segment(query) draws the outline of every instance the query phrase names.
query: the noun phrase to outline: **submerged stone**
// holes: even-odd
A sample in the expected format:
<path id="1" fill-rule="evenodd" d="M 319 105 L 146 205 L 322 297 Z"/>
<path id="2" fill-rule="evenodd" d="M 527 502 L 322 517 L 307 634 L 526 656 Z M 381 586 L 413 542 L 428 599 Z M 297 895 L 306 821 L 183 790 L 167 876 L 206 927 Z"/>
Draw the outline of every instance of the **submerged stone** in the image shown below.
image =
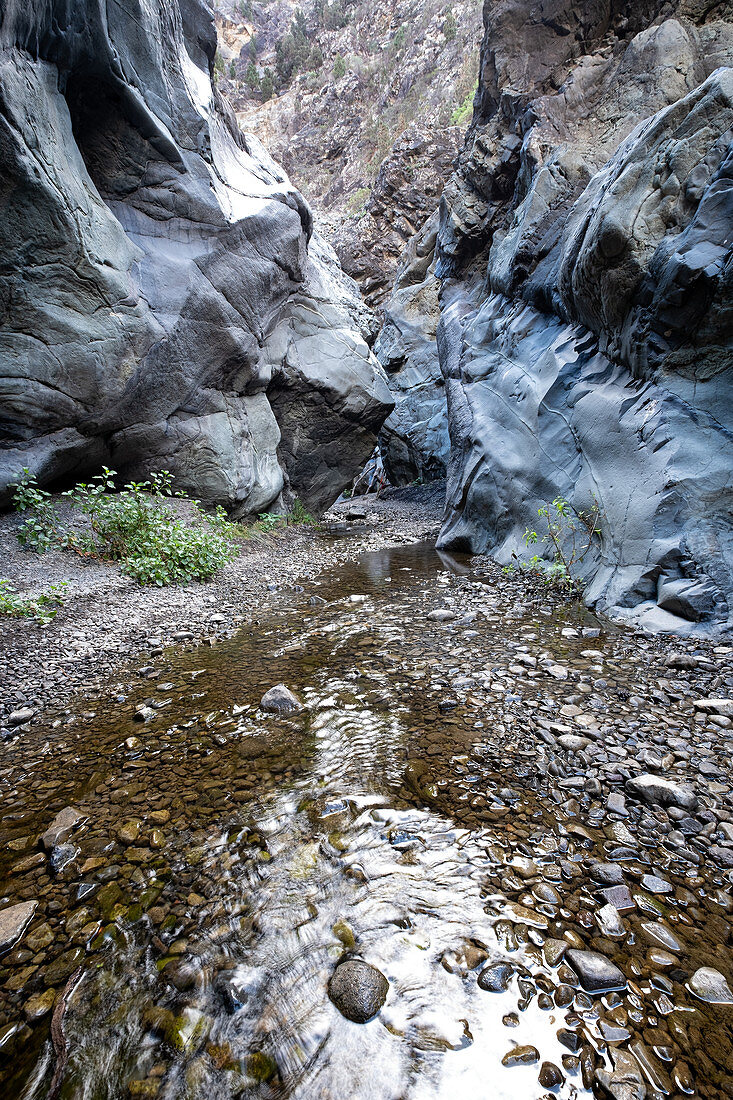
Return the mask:
<path id="1" fill-rule="evenodd" d="M 502 992 L 507 990 L 513 972 L 513 968 L 511 964 L 507 962 L 498 962 L 486 967 L 481 972 L 478 978 L 478 985 L 483 990 L 493 992 Z"/>
<path id="2" fill-rule="evenodd" d="M 0 910 L 0 952 L 14 945 L 20 938 L 30 922 L 38 905 L 38 901 L 32 900 L 22 902 Z"/>
<path id="3" fill-rule="evenodd" d="M 565 954 L 567 959 L 578 975 L 582 986 L 587 992 L 600 993 L 625 988 L 626 980 L 622 971 L 613 963 L 603 955 L 594 951 L 571 949 Z"/>
<path id="4" fill-rule="evenodd" d="M 45 851 L 49 852 L 56 846 L 65 842 L 82 822 L 86 820 L 86 816 L 74 807 L 67 806 L 58 813 L 48 828 L 38 840 Z"/>
<path id="5" fill-rule="evenodd" d="M 385 1001 L 389 987 L 389 983 L 383 974 L 376 968 L 361 960 L 352 959 L 343 962 L 337 966 L 328 983 L 328 996 L 344 1017 L 356 1023 L 365 1023 L 378 1013 Z"/>
<path id="6" fill-rule="evenodd" d="M 268 690 L 262 698 L 260 704 L 260 709 L 266 712 L 284 714 L 294 713 L 304 709 L 302 704 L 297 698 L 282 682 Z"/>
<path id="7" fill-rule="evenodd" d="M 688 987 L 692 993 L 702 1001 L 713 1004 L 733 1004 L 733 994 L 724 975 L 713 968 L 707 967 L 701 967 L 693 974 L 688 983 Z"/>

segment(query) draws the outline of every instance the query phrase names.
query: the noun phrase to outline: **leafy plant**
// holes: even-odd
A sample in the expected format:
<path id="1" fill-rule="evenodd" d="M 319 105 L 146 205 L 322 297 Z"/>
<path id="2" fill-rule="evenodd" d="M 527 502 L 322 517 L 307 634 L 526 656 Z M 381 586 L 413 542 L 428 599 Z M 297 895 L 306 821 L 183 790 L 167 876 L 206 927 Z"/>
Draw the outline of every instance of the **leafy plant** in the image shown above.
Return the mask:
<path id="1" fill-rule="evenodd" d="M 273 73 L 270 67 L 266 67 L 260 82 L 260 95 L 264 103 L 273 97 L 275 87 Z"/>
<path id="2" fill-rule="evenodd" d="M 371 193 L 370 189 L 366 187 L 359 187 L 349 199 L 348 204 L 351 210 L 356 216 L 364 213 L 366 205 Z"/>
<path id="3" fill-rule="evenodd" d="M 462 103 L 452 112 L 450 120 L 452 125 L 464 125 L 468 122 L 472 115 L 473 109 L 473 102 L 476 89 L 472 89 L 466 96 Z"/>
<path id="4" fill-rule="evenodd" d="M 546 582 L 556 587 L 580 591 L 582 587 L 582 581 L 576 574 L 578 564 L 583 562 L 596 536 L 600 533 L 600 509 L 596 499 L 588 510 L 574 509 L 563 497 L 556 497 L 551 504 L 542 505 L 538 510 L 538 515 L 546 521 L 547 530 L 541 537 L 536 530 L 526 529 L 523 537 L 526 547 L 535 545 L 539 542 L 548 544 L 552 547 L 553 559 L 551 564 L 535 553 L 529 560 L 519 563 L 521 569 L 541 575 Z M 511 572 L 514 566 L 508 566 L 504 572 Z"/>
<path id="5" fill-rule="evenodd" d="M 450 42 L 455 40 L 457 32 L 457 24 L 455 16 L 450 8 L 448 8 L 443 25 L 443 31 L 446 41 Z"/>
<path id="6" fill-rule="evenodd" d="M 22 597 L 8 579 L 0 579 L 0 614 L 31 619 L 43 625 L 49 623 L 56 615 L 64 602 L 64 592 L 67 582 L 51 585 L 48 590 L 35 597 Z"/>
<path id="7" fill-rule="evenodd" d="M 184 492 L 174 492 L 169 471 L 153 473 L 148 481 L 126 483 L 120 492 L 116 491 L 115 471 L 103 466 L 102 472 L 87 483 L 81 482 L 63 494 L 72 506 L 85 514 L 89 521 L 89 533 L 68 532 L 61 529 L 58 515 L 48 493 L 39 489 L 27 470 L 16 487 L 14 499 L 17 507 L 32 514 L 17 533 L 20 542 L 42 552 L 52 545 L 68 547 L 84 555 L 121 563 L 121 570 L 141 584 L 162 585 L 208 579 L 236 555 L 241 529 L 227 519 L 223 507 L 207 514 L 195 501 L 189 501 L 193 523 L 186 523 L 172 511 L 165 499 L 176 496 L 188 499 Z"/>
<path id="8" fill-rule="evenodd" d="M 296 525 L 317 526 L 318 524 L 314 516 L 310 514 L 300 500 L 297 497 L 294 501 L 292 509 L 287 519 L 289 524 Z"/>
<path id="9" fill-rule="evenodd" d="M 17 511 L 25 513 L 26 517 L 17 534 L 20 544 L 41 554 L 45 552 L 53 546 L 62 546 L 67 544 L 67 537 L 60 531 L 58 515 L 50 493 L 38 487 L 35 477 L 31 475 L 28 468 L 23 468 L 20 478 L 14 486 L 13 503 Z"/>
<path id="10" fill-rule="evenodd" d="M 333 75 L 336 80 L 340 79 L 346 74 L 346 65 L 344 59 L 341 55 L 337 55 L 333 68 Z"/>
<path id="11" fill-rule="evenodd" d="M 282 515 L 274 513 L 261 513 L 258 517 L 258 521 L 255 526 L 260 530 L 266 533 L 269 533 L 282 526 L 284 518 Z"/>

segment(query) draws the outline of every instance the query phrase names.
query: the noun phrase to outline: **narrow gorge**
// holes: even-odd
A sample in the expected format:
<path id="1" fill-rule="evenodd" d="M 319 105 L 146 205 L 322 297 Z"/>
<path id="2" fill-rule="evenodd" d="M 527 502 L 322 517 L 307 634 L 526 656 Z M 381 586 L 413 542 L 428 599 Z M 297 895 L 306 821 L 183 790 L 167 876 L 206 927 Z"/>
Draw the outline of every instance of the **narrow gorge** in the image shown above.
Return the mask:
<path id="1" fill-rule="evenodd" d="M 454 1100 L 730 1100 L 733 1062 L 733 2 L 676 0 L 0 0 L 0 1094 L 10 1100 Z"/>

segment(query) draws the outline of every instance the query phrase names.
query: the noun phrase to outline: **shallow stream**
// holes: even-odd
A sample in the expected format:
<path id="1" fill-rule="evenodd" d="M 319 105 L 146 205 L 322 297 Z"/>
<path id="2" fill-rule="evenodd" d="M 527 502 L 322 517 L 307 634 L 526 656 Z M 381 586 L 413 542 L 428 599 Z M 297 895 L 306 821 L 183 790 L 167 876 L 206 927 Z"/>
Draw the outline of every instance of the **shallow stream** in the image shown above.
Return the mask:
<path id="1" fill-rule="evenodd" d="M 369 554 L 300 591 L 273 593 L 270 606 L 236 636 L 213 647 L 167 651 L 139 664 L 115 703 L 87 700 L 80 714 L 26 737 L 7 754 L 3 767 L 2 906 L 33 898 L 40 903 L 22 943 L 0 961 L 0 1094 L 9 1100 L 47 1097 L 58 1056 L 50 1037 L 51 1005 L 81 966 L 61 1023 L 69 1053 L 60 1096 L 77 1099 L 240 1097 L 372 1100 L 575 1098 L 601 1095 L 594 1072 L 613 1065 L 612 1052 L 631 1049 L 644 1069 L 646 1096 L 723 1096 L 733 1068 L 729 1009 L 711 1011 L 685 992 L 685 976 L 706 961 L 726 913 L 714 890 L 667 866 L 681 901 L 644 894 L 624 941 L 597 938 L 595 884 L 573 872 L 592 851 L 607 859 L 608 835 L 555 806 L 532 767 L 537 747 L 521 723 L 537 704 L 513 697 L 518 721 L 509 738 L 494 731 L 490 700 L 459 681 L 465 670 L 491 666 L 499 632 L 588 666 L 601 660 L 606 635 L 584 641 L 581 627 L 599 628 L 583 608 L 501 623 L 498 615 L 460 615 L 446 624 L 427 620 L 428 611 L 482 586 L 467 564 L 419 545 Z M 327 981 L 341 957 L 362 957 L 388 977 L 389 991 L 382 1011 L 363 1026 L 346 1020 L 327 996 Z M 610 952 L 629 980 L 626 988 L 594 996 L 582 991 L 558 944 L 569 930 L 571 942 Z M 38 837 L 66 805 L 85 817 L 52 861 L 38 849 Z M 657 963 L 639 932 L 640 923 L 663 919 L 683 946 Z M 306 706 L 291 718 L 263 713 L 257 706 L 266 689 L 284 681 Z M 478 974 L 497 960 L 507 962 L 496 993 L 478 986 Z M 695 1051 L 705 1030 L 709 1066 L 696 1085 Z M 638 850 L 614 856 L 647 871 Z M 685 909 L 686 886 L 695 890 L 692 918 Z"/>

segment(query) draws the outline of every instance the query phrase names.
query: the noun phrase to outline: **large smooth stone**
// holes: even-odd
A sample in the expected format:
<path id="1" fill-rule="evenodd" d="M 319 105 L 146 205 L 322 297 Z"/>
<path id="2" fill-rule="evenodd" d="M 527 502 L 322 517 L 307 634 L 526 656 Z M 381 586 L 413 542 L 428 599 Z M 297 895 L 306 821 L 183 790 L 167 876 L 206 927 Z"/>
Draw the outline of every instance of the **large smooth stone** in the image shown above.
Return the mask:
<path id="1" fill-rule="evenodd" d="M 383 974 L 373 966 L 361 960 L 348 960 L 337 966 L 328 983 L 328 996 L 344 1017 L 356 1023 L 365 1023 L 378 1013 L 385 1001 L 389 987 L 389 983 Z"/>
<path id="2" fill-rule="evenodd" d="M 658 804 L 664 806 L 675 805 L 684 809 L 693 810 L 697 804 L 697 798 L 694 791 L 670 780 L 649 773 L 630 778 L 626 783 L 626 789 L 628 793 L 651 804 Z"/>
<path id="3" fill-rule="evenodd" d="M 71 835 L 74 830 L 86 819 L 85 815 L 73 807 L 69 806 L 61 810 L 56 816 L 49 827 L 40 838 L 40 843 L 44 850 L 49 852 L 56 846 L 64 843 Z"/>
<path id="4" fill-rule="evenodd" d="M 30 922 L 38 905 L 38 901 L 32 900 L 13 905 L 0 910 L 0 951 L 12 947 L 22 935 Z"/>
<path id="5" fill-rule="evenodd" d="M 702 1001 L 713 1004 L 733 1004 L 733 994 L 725 977 L 717 970 L 707 967 L 701 967 L 693 974 L 688 983 L 688 987 L 692 993 Z"/>
<path id="6" fill-rule="evenodd" d="M 281 683 L 268 690 L 261 700 L 260 709 L 266 712 L 284 714 L 294 713 L 303 709 L 303 705 L 297 698 L 285 685 Z"/>
<path id="7" fill-rule="evenodd" d="M 593 951 L 571 949 L 566 952 L 566 958 L 578 975 L 582 986 L 587 992 L 600 993 L 625 988 L 626 980 L 622 971 L 605 956 Z"/>

